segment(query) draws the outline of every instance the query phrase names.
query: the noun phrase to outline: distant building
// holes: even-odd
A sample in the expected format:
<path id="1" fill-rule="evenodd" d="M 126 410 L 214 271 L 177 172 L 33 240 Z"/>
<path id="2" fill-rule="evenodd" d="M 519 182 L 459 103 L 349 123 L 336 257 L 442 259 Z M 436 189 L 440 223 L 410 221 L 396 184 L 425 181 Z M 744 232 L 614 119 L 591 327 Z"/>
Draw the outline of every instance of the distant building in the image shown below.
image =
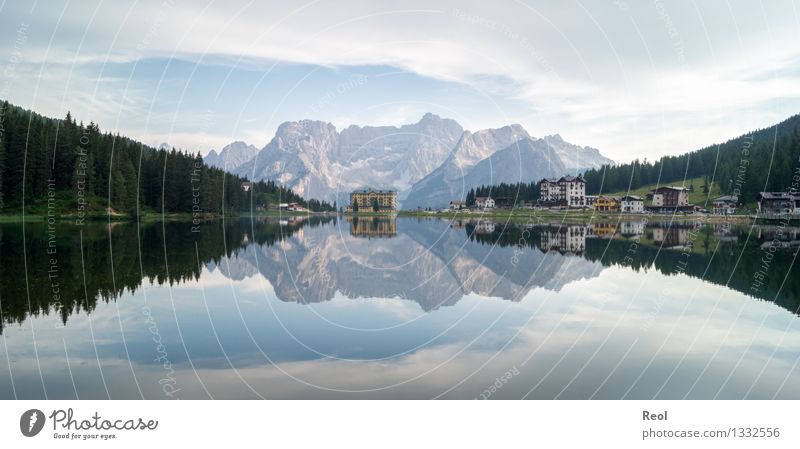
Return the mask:
<path id="1" fill-rule="evenodd" d="M 450 201 L 449 208 L 452 210 L 460 210 L 466 207 L 466 203 L 465 201 L 457 200 L 452 200 L 454 201 Z"/>
<path id="2" fill-rule="evenodd" d="M 716 215 L 730 215 L 735 213 L 738 203 L 738 196 L 730 195 L 726 196 L 722 196 L 714 199 L 712 203 L 712 213 Z"/>
<path id="3" fill-rule="evenodd" d="M 364 189 L 351 192 L 350 199 L 350 210 L 354 212 L 356 211 L 367 212 L 392 212 L 397 210 L 397 192 L 390 190 L 382 190 Z"/>
<path id="4" fill-rule="evenodd" d="M 298 203 L 289 203 L 287 206 L 287 210 L 291 211 L 300 212 L 306 212 L 309 210 L 306 208 Z"/>
<path id="5" fill-rule="evenodd" d="M 560 188 L 558 184 L 558 178 L 545 178 L 540 181 L 540 202 L 545 205 L 555 205 L 559 196 Z"/>
<path id="6" fill-rule="evenodd" d="M 800 213 L 800 195 L 787 192 L 761 192 L 757 195 L 758 213 L 766 215 L 790 215 Z"/>
<path id="7" fill-rule="evenodd" d="M 585 205 L 588 207 L 594 207 L 598 197 L 597 195 L 586 195 L 585 198 Z"/>
<path id="8" fill-rule="evenodd" d="M 489 197 L 477 197 L 475 201 L 475 205 L 479 208 L 484 209 L 493 209 L 495 206 L 495 202 L 493 198 Z"/>
<path id="9" fill-rule="evenodd" d="M 608 196 L 604 196 L 600 195 L 596 200 L 594 206 L 595 210 L 599 211 L 608 212 L 618 212 L 620 209 L 620 200 L 618 197 Z"/>
<path id="10" fill-rule="evenodd" d="M 638 196 L 631 195 L 627 195 L 620 199 L 620 211 L 624 213 L 644 213 L 644 202 L 642 198 Z"/>
<path id="11" fill-rule="evenodd" d="M 243 182 L 241 183 L 241 187 L 245 192 L 249 192 L 252 187 L 253 182 Z"/>
<path id="12" fill-rule="evenodd" d="M 689 193 L 686 188 L 680 187 L 665 186 L 652 190 L 653 197 L 653 201 L 652 205 L 655 207 L 681 207 L 689 205 Z"/>
<path id="13" fill-rule="evenodd" d="M 547 178 L 540 181 L 540 200 L 544 205 L 568 207 L 583 207 L 586 205 L 585 196 L 585 180 L 579 176 L 564 176 L 558 179 L 552 178 Z"/>

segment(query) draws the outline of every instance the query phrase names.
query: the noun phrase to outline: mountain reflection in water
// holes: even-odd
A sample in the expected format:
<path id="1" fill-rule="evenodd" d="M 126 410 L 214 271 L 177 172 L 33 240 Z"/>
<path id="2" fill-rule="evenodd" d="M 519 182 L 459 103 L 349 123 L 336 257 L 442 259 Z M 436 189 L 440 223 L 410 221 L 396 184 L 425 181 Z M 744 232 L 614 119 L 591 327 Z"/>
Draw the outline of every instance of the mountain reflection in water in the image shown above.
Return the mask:
<path id="1" fill-rule="evenodd" d="M 800 242 L 796 228 L 679 222 L 630 221 L 583 224 L 431 219 L 347 216 L 243 219 L 205 222 L 197 232 L 186 222 L 45 227 L 44 223 L 0 224 L 0 248 L 5 263 L 0 275 L 0 330 L 6 343 L 1 362 L 10 368 L 0 376 L 0 397 L 159 397 L 167 375 L 186 397 L 476 397 L 487 383 L 515 365 L 520 373 L 497 397 L 798 397 L 798 387 L 786 385 L 786 379 L 797 381 L 800 330 L 795 322 L 800 302 L 800 280 L 794 262 Z M 165 372 L 150 338 L 156 321 L 160 344 L 170 349 L 170 368 Z M 85 386 L 63 374 L 86 369 Z M 99 378 L 106 389 L 92 390 L 90 380 Z M 677 335 L 690 340 L 672 348 Z M 153 315 L 146 324 L 142 311 Z"/>

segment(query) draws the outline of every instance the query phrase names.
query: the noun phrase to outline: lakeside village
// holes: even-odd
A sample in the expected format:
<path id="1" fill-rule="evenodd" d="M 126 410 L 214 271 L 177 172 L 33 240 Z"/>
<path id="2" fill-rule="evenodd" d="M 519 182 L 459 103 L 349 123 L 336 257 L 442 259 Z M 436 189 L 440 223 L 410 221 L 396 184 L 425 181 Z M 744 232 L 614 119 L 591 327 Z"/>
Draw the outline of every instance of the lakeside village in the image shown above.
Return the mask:
<path id="1" fill-rule="evenodd" d="M 581 176 L 564 176 L 560 178 L 546 178 L 539 182 L 539 199 L 535 201 L 515 201 L 508 197 L 479 196 L 466 200 L 451 200 L 448 208 L 439 210 L 419 209 L 417 213 L 433 214 L 442 213 L 500 213 L 518 210 L 534 210 L 560 212 L 575 211 L 596 211 L 605 214 L 637 215 L 646 214 L 740 216 L 763 219 L 800 219 L 800 192 L 760 192 L 755 199 L 756 215 L 742 213 L 742 204 L 736 195 L 725 195 L 710 199 L 710 207 L 706 208 L 690 203 L 691 188 L 679 186 L 663 186 L 650 190 L 644 197 L 633 195 L 586 195 L 586 181 Z M 398 213 L 397 191 L 391 190 L 378 190 L 367 188 L 350 192 L 350 203 L 342 210 L 345 214 L 372 215 L 394 215 Z M 291 212 L 308 213 L 308 209 L 297 203 L 282 203 L 270 207 Z M 242 189 L 248 190 L 250 183 L 243 183 Z"/>
<path id="2" fill-rule="evenodd" d="M 586 182 L 581 176 L 564 176 L 560 178 L 543 178 L 539 183 L 540 198 L 536 201 L 519 201 L 515 203 L 513 198 L 488 196 L 482 197 L 475 197 L 473 201 L 459 200 L 451 201 L 447 210 L 425 212 L 452 212 L 459 211 L 484 213 L 499 210 L 533 209 L 555 211 L 593 211 L 631 215 L 650 213 L 657 214 L 708 214 L 722 216 L 741 215 L 742 204 L 736 195 L 724 195 L 711 199 L 709 209 L 690 203 L 691 189 L 680 186 L 663 186 L 650 190 L 644 197 L 633 195 L 616 196 L 612 195 L 586 195 Z M 800 219 L 800 192 L 760 192 L 755 199 L 757 215 L 750 215 L 751 218 L 774 219 Z"/>

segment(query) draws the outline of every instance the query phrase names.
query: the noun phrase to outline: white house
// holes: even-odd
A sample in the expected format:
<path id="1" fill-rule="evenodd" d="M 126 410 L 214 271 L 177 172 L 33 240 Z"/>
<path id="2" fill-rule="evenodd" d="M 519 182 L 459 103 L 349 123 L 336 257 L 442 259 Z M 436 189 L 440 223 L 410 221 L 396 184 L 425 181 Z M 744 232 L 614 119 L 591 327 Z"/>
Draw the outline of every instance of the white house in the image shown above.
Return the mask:
<path id="1" fill-rule="evenodd" d="M 495 206 L 495 202 L 493 198 L 489 197 L 477 197 L 475 203 L 478 208 L 485 209 L 493 209 Z"/>
<path id="2" fill-rule="evenodd" d="M 620 211 L 624 213 L 644 213 L 644 202 L 642 198 L 637 196 L 629 195 L 621 198 L 620 203 Z"/>
<path id="3" fill-rule="evenodd" d="M 726 195 L 714 199 L 712 203 L 713 207 L 712 212 L 716 215 L 730 215 L 735 213 L 737 207 L 738 201 L 738 196 L 734 195 Z"/>
<path id="4" fill-rule="evenodd" d="M 466 207 L 466 202 L 461 200 L 454 200 L 450 202 L 449 206 L 450 210 L 458 210 L 462 209 Z"/>

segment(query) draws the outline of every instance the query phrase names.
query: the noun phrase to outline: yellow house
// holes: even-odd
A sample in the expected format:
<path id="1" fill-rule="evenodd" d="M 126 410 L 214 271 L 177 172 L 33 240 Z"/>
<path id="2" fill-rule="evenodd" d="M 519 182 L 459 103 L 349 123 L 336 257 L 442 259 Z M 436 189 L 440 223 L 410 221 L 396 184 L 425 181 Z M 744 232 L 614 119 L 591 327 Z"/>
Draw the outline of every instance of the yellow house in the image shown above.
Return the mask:
<path id="1" fill-rule="evenodd" d="M 616 197 L 606 196 L 599 196 L 595 202 L 594 206 L 596 210 L 600 211 L 613 212 L 618 212 L 620 209 L 620 199 Z"/>

